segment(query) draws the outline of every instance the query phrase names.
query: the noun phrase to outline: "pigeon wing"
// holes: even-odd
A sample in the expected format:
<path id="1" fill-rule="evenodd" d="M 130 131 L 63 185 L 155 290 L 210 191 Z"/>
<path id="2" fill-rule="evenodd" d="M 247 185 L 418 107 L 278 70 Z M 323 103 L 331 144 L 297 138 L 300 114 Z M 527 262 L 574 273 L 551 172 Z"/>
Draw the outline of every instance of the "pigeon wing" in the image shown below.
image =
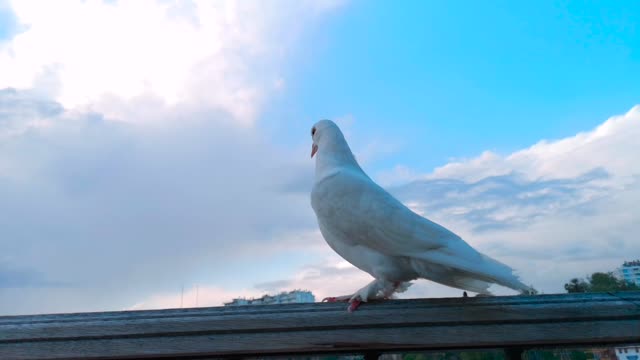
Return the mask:
<path id="1" fill-rule="evenodd" d="M 388 255 L 399 256 L 406 256 L 420 252 L 446 248 L 452 242 L 461 241 L 459 237 L 447 229 L 416 214 L 367 177 L 364 173 L 347 169 L 340 170 L 316 184 L 312 192 L 312 205 L 317 215 L 323 222 L 337 231 L 345 238 L 345 242 L 366 246 Z"/>

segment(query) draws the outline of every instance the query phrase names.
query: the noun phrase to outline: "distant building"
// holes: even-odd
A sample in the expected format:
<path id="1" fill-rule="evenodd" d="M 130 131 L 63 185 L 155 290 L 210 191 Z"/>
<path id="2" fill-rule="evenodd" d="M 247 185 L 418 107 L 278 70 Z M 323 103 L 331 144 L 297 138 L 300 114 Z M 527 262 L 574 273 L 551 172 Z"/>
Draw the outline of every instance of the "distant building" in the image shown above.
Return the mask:
<path id="1" fill-rule="evenodd" d="M 295 291 L 285 292 L 275 295 L 265 295 L 259 298 L 255 299 L 238 298 L 234 299 L 230 302 L 223 304 L 226 306 L 255 305 L 281 304 L 298 303 L 311 303 L 315 302 L 315 297 L 310 291 L 304 290 L 293 290 Z"/>
<path id="2" fill-rule="evenodd" d="M 640 359 L 640 345 L 637 345 L 633 346 L 615 347 L 615 353 L 617 357 L 618 360 L 636 360 Z"/>
<path id="3" fill-rule="evenodd" d="M 620 278 L 624 280 L 628 283 L 634 283 L 640 286 L 640 260 L 634 260 L 636 261 L 624 262 L 623 265 L 618 270 L 618 274 Z"/>

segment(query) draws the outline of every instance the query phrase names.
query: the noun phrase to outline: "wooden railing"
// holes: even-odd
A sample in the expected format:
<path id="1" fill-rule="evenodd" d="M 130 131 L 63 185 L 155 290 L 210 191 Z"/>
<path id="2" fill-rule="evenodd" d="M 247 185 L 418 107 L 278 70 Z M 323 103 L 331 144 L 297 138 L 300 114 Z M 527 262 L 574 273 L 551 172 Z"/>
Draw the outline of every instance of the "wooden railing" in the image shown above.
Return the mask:
<path id="1" fill-rule="evenodd" d="M 640 292 L 611 293 L 401 300 L 393 300 L 363 304 L 355 313 L 347 313 L 345 303 L 323 303 L 202 308 L 0 317 L 0 359 L 144 359 L 165 358 L 190 359 L 221 357 L 242 357 L 276 355 L 312 355 L 332 353 L 365 353 L 367 358 L 373 358 L 381 352 L 456 349 L 504 348 L 509 358 L 517 357 L 524 348 L 598 346 L 640 342 Z"/>

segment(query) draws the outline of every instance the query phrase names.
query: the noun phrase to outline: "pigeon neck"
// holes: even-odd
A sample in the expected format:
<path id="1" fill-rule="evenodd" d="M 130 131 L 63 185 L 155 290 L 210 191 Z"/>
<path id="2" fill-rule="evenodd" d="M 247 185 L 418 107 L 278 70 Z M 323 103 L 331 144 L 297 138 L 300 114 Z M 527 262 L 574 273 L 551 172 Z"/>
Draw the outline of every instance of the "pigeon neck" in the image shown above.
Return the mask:
<path id="1" fill-rule="evenodd" d="M 360 172 L 363 172 L 346 142 L 336 142 L 329 144 L 323 144 L 326 146 L 320 146 L 317 154 L 316 169 L 316 181 L 320 181 L 326 177 L 334 174 L 339 168 L 347 168 L 354 169 Z"/>

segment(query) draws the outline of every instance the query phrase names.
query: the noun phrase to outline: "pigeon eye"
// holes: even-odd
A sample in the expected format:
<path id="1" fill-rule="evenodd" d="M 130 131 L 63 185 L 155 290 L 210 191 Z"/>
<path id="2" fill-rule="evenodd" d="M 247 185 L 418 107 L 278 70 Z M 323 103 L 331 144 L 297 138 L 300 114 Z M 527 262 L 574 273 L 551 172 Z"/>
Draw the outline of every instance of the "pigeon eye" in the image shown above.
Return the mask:
<path id="1" fill-rule="evenodd" d="M 316 128 L 314 126 L 311 131 L 312 136 L 314 136 L 316 132 Z"/>

